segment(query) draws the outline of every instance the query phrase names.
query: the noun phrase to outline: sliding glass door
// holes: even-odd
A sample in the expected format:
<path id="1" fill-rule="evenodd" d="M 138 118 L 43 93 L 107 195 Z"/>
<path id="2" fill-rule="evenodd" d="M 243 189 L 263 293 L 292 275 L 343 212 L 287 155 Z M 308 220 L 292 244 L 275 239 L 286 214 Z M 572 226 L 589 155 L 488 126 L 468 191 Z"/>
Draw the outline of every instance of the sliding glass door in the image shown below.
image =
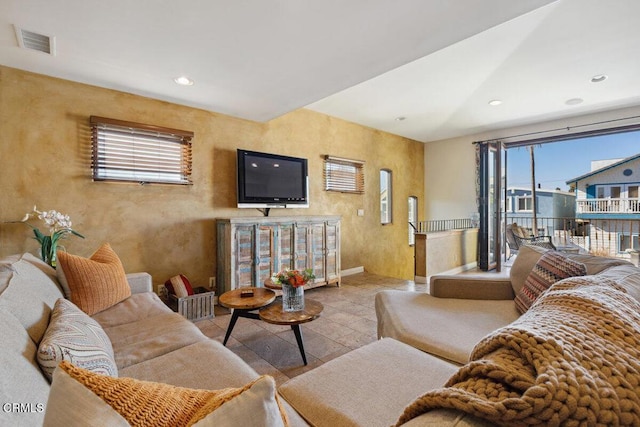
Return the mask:
<path id="1" fill-rule="evenodd" d="M 480 226 L 478 239 L 479 269 L 486 271 L 495 269 L 501 271 L 501 226 L 502 222 L 501 205 L 503 178 L 502 167 L 503 151 L 501 142 L 492 141 L 479 144 L 479 200 Z"/>

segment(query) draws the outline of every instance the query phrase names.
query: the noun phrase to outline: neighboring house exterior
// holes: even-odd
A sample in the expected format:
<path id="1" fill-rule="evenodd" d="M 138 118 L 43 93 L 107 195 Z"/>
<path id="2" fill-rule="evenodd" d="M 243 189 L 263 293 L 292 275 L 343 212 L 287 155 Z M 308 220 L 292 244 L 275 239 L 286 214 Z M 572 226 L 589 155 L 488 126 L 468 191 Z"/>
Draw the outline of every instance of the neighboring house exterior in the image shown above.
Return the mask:
<path id="1" fill-rule="evenodd" d="M 576 196 L 576 218 L 582 225 L 582 230 L 576 230 L 585 237 L 584 248 L 592 252 L 612 256 L 626 256 L 630 250 L 640 250 L 638 237 L 640 233 L 640 153 L 629 157 L 607 161 L 592 161 L 592 170 L 588 173 L 567 181 Z"/>
<path id="2" fill-rule="evenodd" d="M 575 194 L 568 192 L 559 190 L 539 189 L 536 189 L 536 212 L 538 219 L 538 235 L 545 235 L 554 236 L 556 231 L 565 229 L 566 219 L 575 217 L 576 211 L 576 198 Z M 522 226 L 530 228 L 532 223 L 533 214 L 532 207 L 532 188 L 509 187 L 507 190 L 506 201 L 506 213 L 507 217 L 510 222 L 515 222 Z"/>

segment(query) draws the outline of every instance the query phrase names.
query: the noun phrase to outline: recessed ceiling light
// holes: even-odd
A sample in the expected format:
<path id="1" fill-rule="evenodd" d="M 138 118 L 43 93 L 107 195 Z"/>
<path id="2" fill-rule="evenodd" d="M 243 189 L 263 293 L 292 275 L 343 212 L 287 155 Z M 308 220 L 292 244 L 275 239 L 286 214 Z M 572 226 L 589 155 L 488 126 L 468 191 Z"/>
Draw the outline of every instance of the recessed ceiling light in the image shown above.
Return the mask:
<path id="1" fill-rule="evenodd" d="M 487 103 L 491 106 L 497 106 L 501 105 L 503 101 L 496 99 L 490 101 Z"/>
<path id="2" fill-rule="evenodd" d="M 591 78 L 591 82 L 594 83 L 599 83 L 605 81 L 608 77 L 607 75 L 601 74 L 600 75 L 596 75 Z"/>
<path id="3" fill-rule="evenodd" d="M 188 77 L 184 76 L 180 76 L 175 78 L 174 79 L 175 83 L 185 86 L 190 86 L 194 84 L 193 80 Z"/>
<path id="4" fill-rule="evenodd" d="M 567 105 L 577 105 L 582 103 L 585 101 L 581 98 L 573 98 L 568 100 L 564 103 Z"/>
<path id="5" fill-rule="evenodd" d="M 406 120 L 406 117 L 404 116 L 398 116 L 400 117 L 396 117 L 395 120 L 398 121 L 402 121 Z"/>

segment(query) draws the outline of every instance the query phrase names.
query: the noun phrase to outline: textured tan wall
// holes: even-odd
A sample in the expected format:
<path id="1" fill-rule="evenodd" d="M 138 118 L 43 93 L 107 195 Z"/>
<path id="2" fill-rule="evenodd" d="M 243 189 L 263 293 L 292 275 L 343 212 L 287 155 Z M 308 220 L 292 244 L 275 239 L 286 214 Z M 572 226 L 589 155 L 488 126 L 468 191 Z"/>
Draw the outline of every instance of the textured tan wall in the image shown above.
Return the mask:
<path id="1" fill-rule="evenodd" d="M 0 67 L 0 155 L 1 169 L 0 221 L 18 220 L 35 205 L 44 210 L 56 209 L 70 215 L 75 229 L 84 234 L 86 239 L 71 238 L 63 242 L 69 252 L 89 256 L 102 242 L 109 241 L 121 258 L 127 271 L 149 271 L 157 284 L 177 273 L 183 273 L 197 284 L 206 284 L 209 276 L 215 276 L 215 217 L 258 216 L 258 211 L 235 208 L 235 149 L 243 148 L 309 158 L 311 201 L 309 209 L 271 210 L 271 216 L 324 214 L 342 215 L 342 269 L 364 266 L 366 271 L 409 279 L 413 278 L 413 249 L 407 245 L 407 196 L 419 196 L 419 213 L 423 217 L 424 144 L 366 128 L 303 109 L 263 124 L 233 118 L 201 110 L 7 68 Z M 194 131 L 193 186 L 147 185 L 95 182 L 90 179 L 90 139 L 88 118 L 95 115 Z M 355 195 L 326 192 L 322 189 L 322 157 L 327 154 L 366 161 L 366 195 Z M 35 253 L 37 246 L 26 225 L 1 223 L 0 228 L 0 256 L 29 251 Z M 393 170 L 394 223 L 383 227 L 379 223 L 378 172 L 381 167 Z M 357 217 L 357 209 L 365 209 L 365 217 Z"/>

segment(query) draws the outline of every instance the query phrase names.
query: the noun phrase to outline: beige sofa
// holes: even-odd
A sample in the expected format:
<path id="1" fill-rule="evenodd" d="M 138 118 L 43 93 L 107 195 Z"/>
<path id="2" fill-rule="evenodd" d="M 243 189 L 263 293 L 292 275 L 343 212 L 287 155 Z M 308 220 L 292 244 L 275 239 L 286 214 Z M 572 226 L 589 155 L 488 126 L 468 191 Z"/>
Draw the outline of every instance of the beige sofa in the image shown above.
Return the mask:
<path id="1" fill-rule="evenodd" d="M 469 361 L 470 354 L 478 342 L 497 329 L 508 325 L 520 317 L 513 299 L 546 248 L 523 247 L 508 276 L 480 274 L 476 275 L 437 276 L 431 278 L 430 293 L 387 290 L 376 293 L 375 302 L 380 340 L 328 362 L 317 368 L 290 380 L 280 387 L 279 391 L 288 402 L 314 426 L 379 426 L 392 425 L 398 420 L 399 414 L 419 396 L 428 391 L 438 389 L 464 365 Z M 640 269 L 623 260 L 573 254 L 568 257 L 585 264 L 588 277 L 611 279 L 623 286 L 633 298 L 640 301 Z M 460 411 L 449 409 L 437 409 L 410 420 L 406 426 L 486 426 L 494 424 Z"/>
<path id="2" fill-rule="evenodd" d="M 252 368 L 220 343 L 203 335 L 195 325 L 172 311 L 152 292 L 151 277 L 145 273 L 127 275 L 133 295 L 116 305 L 93 316 L 107 333 L 113 348 L 119 376 L 167 383 L 191 388 L 218 389 L 229 387 L 241 387 L 259 376 Z M 63 292 L 57 280 L 55 270 L 30 254 L 9 257 L 0 261 L 0 336 L 3 342 L 0 351 L 0 425 L 33 426 L 41 425 L 44 418 L 50 387 L 36 360 L 37 347 L 47 328 L 51 311 L 57 299 L 63 298 Z M 285 401 L 286 408 L 292 425 L 307 425 Z"/>
<path id="3" fill-rule="evenodd" d="M 518 315 L 513 310 L 513 295 L 542 253 L 528 247 L 520 253 L 512 269 L 510 278 L 489 279 L 485 277 L 445 276 L 432 278 L 431 289 L 433 295 L 400 291 L 382 291 L 375 300 L 381 339 L 337 358 L 292 379 L 278 388 L 291 425 L 338 426 L 386 426 L 394 424 L 408 405 L 419 395 L 442 386 L 468 358 L 469 352 L 482 335 L 508 323 Z M 202 389 L 216 389 L 241 386 L 257 378 L 258 374 L 231 351 L 205 336 L 190 322 L 167 308 L 151 290 L 150 276 L 143 273 L 128 276 L 133 295 L 125 300 L 93 316 L 100 324 L 111 340 L 120 377 L 128 377 Z M 51 310 L 56 300 L 63 296 L 53 269 L 29 254 L 0 260 L 0 334 L 3 340 L 0 358 L 0 425 L 41 425 L 51 387 L 36 362 L 37 346 L 48 325 Z M 623 285 L 636 299 L 640 298 L 640 270 L 623 261 L 576 255 L 586 265 L 589 274 L 612 278 Z M 408 421 L 407 426 L 485 426 L 491 424 L 457 410 L 437 409 Z"/>
<path id="4" fill-rule="evenodd" d="M 429 293 L 414 293 L 390 290 L 377 293 L 375 301 L 379 337 L 390 337 L 460 366 L 467 362 L 470 354 L 478 341 L 491 332 L 516 320 L 520 315 L 515 306 L 514 297 L 523 286 L 527 277 L 538 260 L 547 249 L 523 245 L 507 276 L 487 274 L 443 276 L 432 276 Z M 640 299 L 640 270 L 625 260 L 580 254 L 567 254 L 567 257 L 585 264 L 588 275 L 611 278 L 626 288 L 636 299 Z"/>

